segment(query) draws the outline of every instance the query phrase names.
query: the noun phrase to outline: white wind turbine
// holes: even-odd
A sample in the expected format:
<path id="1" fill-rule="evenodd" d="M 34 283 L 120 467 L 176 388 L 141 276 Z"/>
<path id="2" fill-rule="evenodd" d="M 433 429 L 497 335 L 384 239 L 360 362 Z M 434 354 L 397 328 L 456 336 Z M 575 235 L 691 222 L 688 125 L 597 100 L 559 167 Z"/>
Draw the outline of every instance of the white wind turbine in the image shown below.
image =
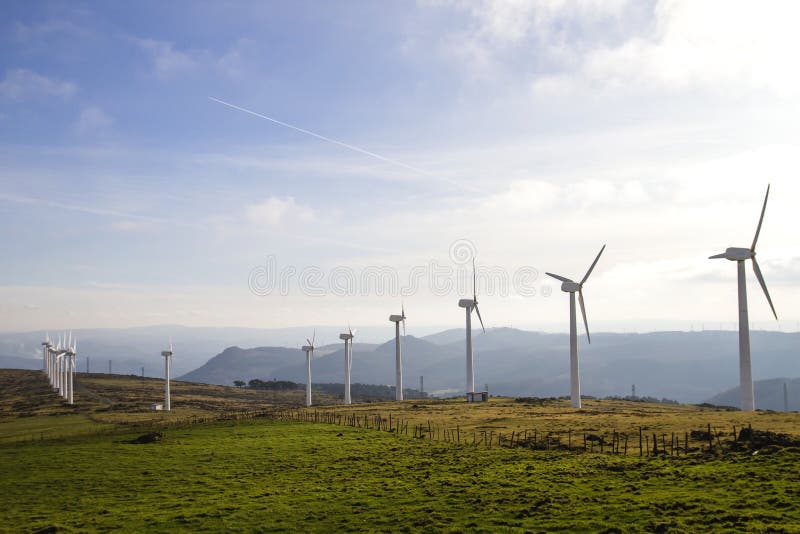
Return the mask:
<path id="1" fill-rule="evenodd" d="M 390 315 L 389 320 L 395 323 L 396 370 L 396 401 L 403 401 L 403 386 L 402 363 L 400 328 L 401 321 L 403 325 L 403 335 L 405 336 L 406 317 L 404 311 L 404 307 L 401 303 L 401 315 Z"/>
<path id="2" fill-rule="evenodd" d="M 460 299 L 457 306 L 465 308 L 466 314 L 466 382 L 467 396 L 475 391 L 474 384 L 474 378 L 472 337 L 471 314 L 474 309 L 477 314 L 484 334 L 485 330 L 478 307 L 476 281 L 475 262 L 473 258 L 473 299 Z"/>
<path id="3" fill-rule="evenodd" d="M 56 346 L 56 349 L 54 353 L 54 388 L 59 396 L 65 397 L 64 376 L 64 356 L 67 352 L 62 348 L 65 342 L 63 341 L 61 336 L 59 336 L 59 340 Z"/>
<path id="4" fill-rule="evenodd" d="M 70 352 L 72 344 L 72 332 L 70 331 L 67 337 L 66 345 L 64 349 L 63 368 L 63 386 L 62 395 L 65 399 L 68 398 L 69 392 L 69 380 L 70 374 L 69 370 L 70 366 Z"/>
<path id="5" fill-rule="evenodd" d="M 748 259 L 752 260 L 753 269 L 766 297 L 774 316 L 777 321 L 777 315 L 760 269 L 755 257 L 756 253 L 755 249 L 763 221 L 770 187 L 768 186 L 754 238 L 750 248 L 728 247 L 724 253 L 711 256 L 710 259 L 723 258 L 737 262 L 738 284 L 739 330 L 739 356 L 741 407 L 742 411 L 754 411 L 755 409 L 751 364 L 748 310 L 747 301 L 745 271 L 744 262 Z"/>
<path id="6" fill-rule="evenodd" d="M 547 272 L 546 274 L 562 282 L 561 290 L 570 294 L 570 370 L 571 392 L 571 406 L 574 408 L 581 408 L 580 378 L 579 371 L 579 363 L 577 349 L 577 333 L 575 299 L 575 293 L 578 293 L 580 307 L 587 335 L 587 339 L 590 344 L 590 337 L 582 292 L 583 285 L 587 280 L 598 261 L 606 246 L 603 246 L 583 278 L 579 284 L 565 277 Z"/>
<path id="7" fill-rule="evenodd" d="M 49 375 L 51 387 L 56 390 L 58 389 L 58 355 L 61 348 L 61 335 L 59 335 L 54 345 L 50 351 L 50 373 Z"/>
<path id="8" fill-rule="evenodd" d="M 169 349 L 161 352 L 161 354 L 165 359 L 165 398 L 164 411 L 171 411 L 170 385 L 170 365 L 173 354 L 173 346 L 171 338 L 169 344 Z"/>
<path id="9" fill-rule="evenodd" d="M 72 405 L 73 403 L 74 379 L 75 367 L 75 360 L 77 352 L 77 339 L 72 340 L 72 336 L 70 332 L 70 346 L 68 346 L 65 352 L 67 369 L 66 370 L 67 375 L 66 388 L 67 393 L 66 394 L 68 404 Z"/>
<path id="10" fill-rule="evenodd" d="M 351 404 L 352 402 L 351 398 L 350 385 L 352 361 L 352 340 L 355 334 L 352 329 L 348 326 L 348 332 L 340 334 L 339 338 L 345 342 L 345 373 L 344 396 L 344 404 Z"/>
<path id="11" fill-rule="evenodd" d="M 45 339 L 41 344 L 43 353 L 43 370 L 45 374 L 49 376 L 49 349 L 53 346 L 49 338 L 49 333 L 47 333 Z"/>
<path id="12" fill-rule="evenodd" d="M 306 405 L 307 407 L 312 405 L 311 394 L 311 361 L 313 358 L 315 335 L 315 330 L 312 338 L 307 340 L 308 345 L 302 347 L 302 349 L 306 355 Z"/>

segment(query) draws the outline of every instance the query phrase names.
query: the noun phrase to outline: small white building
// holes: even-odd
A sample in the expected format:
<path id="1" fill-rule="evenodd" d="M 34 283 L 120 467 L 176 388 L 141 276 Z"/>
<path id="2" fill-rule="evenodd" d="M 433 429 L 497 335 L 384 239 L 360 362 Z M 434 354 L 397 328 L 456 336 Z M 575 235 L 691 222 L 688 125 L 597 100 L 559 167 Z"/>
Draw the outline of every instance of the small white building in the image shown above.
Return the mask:
<path id="1" fill-rule="evenodd" d="M 484 402 L 488 401 L 488 391 L 481 392 L 467 392 L 467 402 Z"/>
<path id="2" fill-rule="evenodd" d="M 152 411 L 162 411 L 163 409 L 163 404 L 159 403 L 153 403 L 155 404 L 151 404 L 149 409 Z"/>

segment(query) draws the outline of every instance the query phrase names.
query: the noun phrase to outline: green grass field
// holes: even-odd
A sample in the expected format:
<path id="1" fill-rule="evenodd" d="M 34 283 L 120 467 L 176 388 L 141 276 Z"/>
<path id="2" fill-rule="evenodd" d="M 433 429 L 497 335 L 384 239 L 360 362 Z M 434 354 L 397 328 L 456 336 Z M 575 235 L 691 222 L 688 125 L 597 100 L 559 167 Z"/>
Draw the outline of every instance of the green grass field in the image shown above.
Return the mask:
<path id="1" fill-rule="evenodd" d="M 703 532 L 707 531 L 800 532 L 800 447 L 793 445 L 710 453 L 702 452 L 680 456 L 649 456 L 534 450 L 522 447 L 482 447 L 425 439 L 373 429 L 262 418 L 189 424 L 171 420 L 173 426 L 151 425 L 164 434 L 160 442 L 132 444 L 148 427 L 145 421 L 135 428 L 123 424 L 125 411 L 113 413 L 115 423 L 102 422 L 70 434 L 39 435 L 35 440 L 0 440 L 0 491 L 4 505 L 0 510 L 0 532 L 164 531 L 266 531 L 330 532 L 349 531 L 514 532 L 572 531 L 577 532 Z M 461 417 L 467 427 L 485 425 L 511 428 L 497 420 L 499 412 L 520 409 L 509 417 L 527 427 L 553 425 L 546 417 L 558 418 L 571 428 L 617 426 L 626 409 L 617 405 L 607 420 L 592 412 L 602 411 L 602 403 L 585 413 L 500 400 L 478 407 L 448 403 L 351 406 L 348 411 L 413 411 L 419 419 L 448 420 Z M 59 401 L 44 397 L 21 418 L 6 408 L 23 403 L 4 387 L 0 393 L 0 435 L 30 433 L 46 424 L 81 427 L 82 417 L 96 417 L 92 410 L 64 413 Z M 718 418 L 721 426 L 740 413 L 689 408 L 665 415 L 657 410 L 648 418 L 646 405 L 634 417 L 667 429 L 677 416 L 703 425 L 704 418 Z M 784 427 L 775 430 L 796 430 L 790 415 L 779 414 Z M 754 427 L 771 414 L 750 414 Z"/>

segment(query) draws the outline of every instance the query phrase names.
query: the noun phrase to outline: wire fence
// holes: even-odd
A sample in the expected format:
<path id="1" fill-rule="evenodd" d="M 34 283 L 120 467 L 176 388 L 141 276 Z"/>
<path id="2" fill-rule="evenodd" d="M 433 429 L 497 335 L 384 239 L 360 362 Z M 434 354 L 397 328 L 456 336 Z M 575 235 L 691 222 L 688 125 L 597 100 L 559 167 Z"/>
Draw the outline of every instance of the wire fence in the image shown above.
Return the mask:
<path id="1" fill-rule="evenodd" d="M 679 456 L 693 454 L 724 453 L 729 451 L 752 450 L 770 446 L 800 446 L 800 441 L 788 435 L 761 430 L 754 430 L 750 424 L 745 427 L 732 426 L 730 430 L 714 427 L 710 424 L 683 432 L 653 432 L 640 427 L 634 432 L 621 432 L 614 430 L 600 433 L 570 430 L 550 430 L 533 428 L 503 432 L 473 428 L 464 430 L 459 424 L 451 425 L 441 424 L 427 420 L 423 422 L 411 421 L 389 414 L 388 417 L 378 413 L 364 414 L 331 410 L 282 409 L 272 412 L 275 419 L 344 426 L 382 431 L 418 440 L 437 441 L 472 447 L 482 447 L 488 449 L 499 447 L 536 450 L 612 454 L 616 455 L 646 457 Z"/>

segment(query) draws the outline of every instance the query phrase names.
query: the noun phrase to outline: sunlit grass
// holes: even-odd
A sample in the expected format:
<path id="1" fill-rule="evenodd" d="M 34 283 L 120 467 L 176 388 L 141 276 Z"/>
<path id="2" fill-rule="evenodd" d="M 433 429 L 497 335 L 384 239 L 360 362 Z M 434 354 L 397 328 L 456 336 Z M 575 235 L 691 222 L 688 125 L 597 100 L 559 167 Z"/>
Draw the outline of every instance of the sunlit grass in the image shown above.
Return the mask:
<path id="1" fill-rule="evenodd" d="M 565 400 L 522 402 L 494 397 L 489 403 L 467 405 L 462 399 L 377 403 L 299 408 L 300 396 L 178 383 L 175 388 L 176 410 L 170 413 L 148 411 L 148 404 L 159 401 L 163 381 L 103 375 L 81 376 L 82 400 L 71 408 L 52 393 L 39 372 L 0 371 L 0 492 L 6 505 L 0 508 L 0 531 L 15 532 L 53 528 L 66 531 L 264 531 L 337 532 L 341 531 L 532 532 L 559 530 L 584 532 L 645 531 L 800 531 L 800 448 L 791 446 L 708 454 L 701 447 L 690 455 L 640 457 L 634 449 L 626 456 L 616 454 L 466 445 L 476 433 L 549 432 L 598 433 L 668 433 L 708 427 L 727 432 L 748 426 L 799 436 L 798 414 L 750 413 L 700 407 L 588 400 L 581 412 L 570 408 Z M 216 417 L 278 409 L 298 413 L 390 417 L 410 425 L 431 425 L 439 441 L 368 428 L 278 420 L 270 418 L 214 421 Z M 162 441 L 133 445 L 132 439 L 152 430 L 163 432 Z M 459 428 L 462 444 L 442 441 L 444 431 Z"/>

